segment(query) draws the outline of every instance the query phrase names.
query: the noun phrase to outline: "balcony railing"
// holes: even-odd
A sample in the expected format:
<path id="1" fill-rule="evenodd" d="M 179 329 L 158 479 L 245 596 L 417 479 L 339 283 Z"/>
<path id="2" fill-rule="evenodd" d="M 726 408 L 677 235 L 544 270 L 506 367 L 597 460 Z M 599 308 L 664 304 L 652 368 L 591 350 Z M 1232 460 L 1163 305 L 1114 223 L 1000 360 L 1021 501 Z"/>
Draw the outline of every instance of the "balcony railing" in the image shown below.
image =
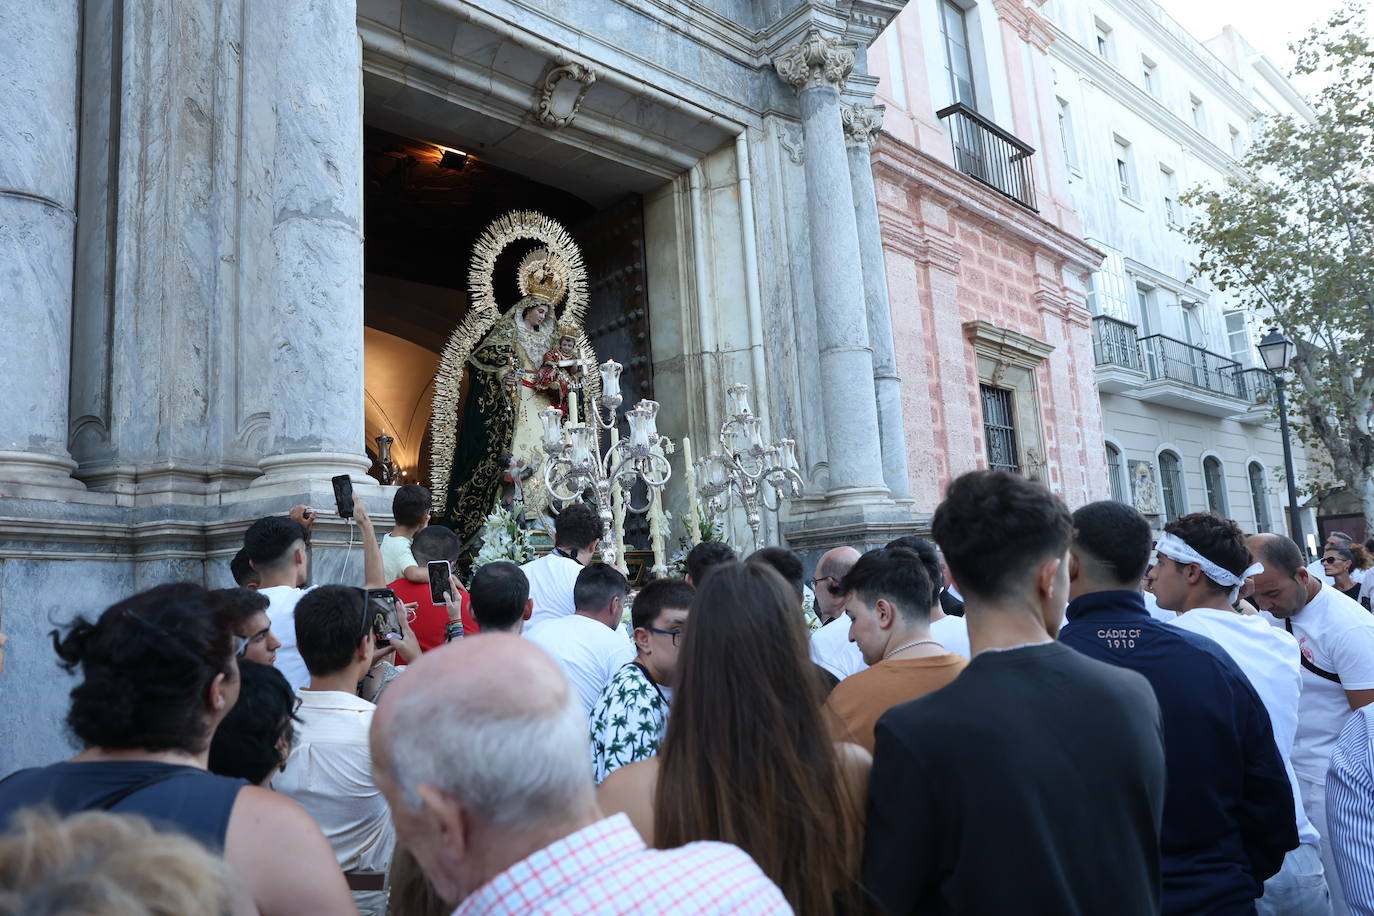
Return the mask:
<path id="1" fill-rule="evenodd" d="M 1143 361 L 1139 347 L 1136 326 L 1108 316 L 1098 316 L 1093 319 L 1093 340 L 1095 365 L 1116 365 L 1143 372 Z"/>
<path id="2" fill-rule="evenodd" d="M 1205 349 L 1162 335 L 1153 335 L 1139 339 L 1144 356 L 1146 372 L 1153 379 L 1169 379 L 1230 397 L 1246 398 L 1243 381 L 1237 377 L 1242 371 L 1241 364 Z"/>
<path id="3" fill-rule="evenodd" d="M 1237 384 L 1244 399 L 1253 403 L 1268 403 L 1272 400 L 1274 389 L 1274 382 L 1271 374 L 1268 370 L 1260 368 L 1243 369 L 1236 373 Z"/>
<path id="4" fill-rule="evenodd" d="M 956 168 L 960 171 L 1033 211 L 1036 207 L 1031 158 L 1035 152 L 1033 148 L 983 117 L 963 103 L 956 103 L 937 112 L 937 118 L 947 119 Z"/>

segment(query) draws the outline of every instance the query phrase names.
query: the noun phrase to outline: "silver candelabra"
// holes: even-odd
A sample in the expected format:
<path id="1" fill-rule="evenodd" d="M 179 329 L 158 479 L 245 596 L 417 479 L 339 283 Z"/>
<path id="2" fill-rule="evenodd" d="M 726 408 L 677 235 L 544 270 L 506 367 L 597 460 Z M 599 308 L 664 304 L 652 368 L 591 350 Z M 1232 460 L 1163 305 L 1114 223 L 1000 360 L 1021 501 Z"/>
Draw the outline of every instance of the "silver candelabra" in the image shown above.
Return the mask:
<path id="1" fill-rule="evenodd" d="M 647 512 L 654 501 L 652 495 L 642 506 L 634 505 L 631 490 L 637 480 L 660 490 L 671 479 L 671 467 L 660 446 L 661 439 L 655 426 L 659 402 L 643 399 L 625 413 L 629 428 L 629 439 L 619 439 L 616 412 L 622 402 L 619 383 L 622 366 L 611 359 L 600 366 L 601 394 L 596 404 L 587 404 L 588 423 L 577 422 L 575 391 L 570 396 L 570 423 L 564 426 L 564 412 L 553 406 L 540 411 L 546 457 L 543 470 L 545 483 L 552 497 L 563 503 L 579 499 L 588 488 L 595 490 L 602 527 L 602 555 L 605 562 L 616 565 L 618 548 L 612 509 L 613 499 L 627 511 L 639 514 Z M 603 453 L 600 432 L 610 432 L 609 446 Z"/>
<path id="2" fill-rule="evenodd" d="M 760 536 L 760 506 L 775 514 L 780 508 L 783 500 L 795 498 L 801 494 L 804 483 L 800 475 L 794 439 L 782 439 L 770 445 L 763 443 L 762 420 L 751 412 L 748 399 L 749 385 L 737 383 L 728 388 L 730 415 L 720 427 L 718 438 L 722 451 L 702 456 L 695 465 L 701 493 L 712 513 L 718 517 L 728 510 L 732 494 L 738 494 L 743 504 L 756 550 L 763 546 Z"/>

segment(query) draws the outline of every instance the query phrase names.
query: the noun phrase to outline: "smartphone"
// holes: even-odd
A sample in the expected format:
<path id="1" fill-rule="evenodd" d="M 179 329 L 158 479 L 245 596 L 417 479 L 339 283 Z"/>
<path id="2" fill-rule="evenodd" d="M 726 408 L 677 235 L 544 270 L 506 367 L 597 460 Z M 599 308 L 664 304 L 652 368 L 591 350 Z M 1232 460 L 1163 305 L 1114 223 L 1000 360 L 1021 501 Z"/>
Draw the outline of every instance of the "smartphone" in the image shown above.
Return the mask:
<path id="1" fill-rule="evenodd" d="M 336 476 L 331 479 L 339 517 L 350 518 L 354 516 L 354 502 L 352 485 L 350 477 L 346 474 Z"/>
<path id="2" fill-rule="evenodd" d="M 444 594 L 452 590 L 449 580 L 452 574 L 451 562 L 447 561 L 431 561 L 427 565 L 429 580 L 431 602 L 436 605 L 444 605 Z"/>
<path id="3" fill-rule="evenodd" d="M 389 588 L 366 589 L 369 616 L 372 622 L 372 630 L 379 645 L 388 645 L 392 637 L 399 638 L 400 628 L 396 606 L 396 597 L 394 591 Z"/>

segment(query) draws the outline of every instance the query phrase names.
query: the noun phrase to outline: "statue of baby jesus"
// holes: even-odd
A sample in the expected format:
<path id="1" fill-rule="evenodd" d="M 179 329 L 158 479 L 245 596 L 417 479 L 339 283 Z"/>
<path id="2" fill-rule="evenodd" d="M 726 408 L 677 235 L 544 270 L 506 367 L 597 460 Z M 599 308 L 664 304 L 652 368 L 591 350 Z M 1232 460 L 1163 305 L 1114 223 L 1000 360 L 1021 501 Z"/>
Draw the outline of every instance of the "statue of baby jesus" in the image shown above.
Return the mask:
<path id="1" fill-rule="evenodd" d="M 579 385 L 577 375 L 584 371 L 583 363 L 579 356 L 577 338 L 579 330 L 574 324 L 559 324 L 558 346 L 543 354 L 540 367 L 533 380 L 533 387 L 551 392 L 557 391 L 558 395 L 553 405 L 567 413 L 567 399 L 570 390 Z"/>

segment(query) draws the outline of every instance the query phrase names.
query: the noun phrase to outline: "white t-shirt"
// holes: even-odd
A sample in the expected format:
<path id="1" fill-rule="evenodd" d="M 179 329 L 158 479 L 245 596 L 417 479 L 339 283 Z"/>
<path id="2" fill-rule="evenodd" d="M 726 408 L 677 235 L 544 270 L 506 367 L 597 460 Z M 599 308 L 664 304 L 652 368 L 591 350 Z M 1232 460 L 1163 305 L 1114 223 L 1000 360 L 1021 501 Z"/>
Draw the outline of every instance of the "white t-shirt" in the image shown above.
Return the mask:
<path id="1" fill-rule="evenodd" d="M 971 653 L 966 618 L 962 616 L 946 615 L 930 625 L 929 630 L 931 638 L 937 640 L 948 652 L 960 655 L 966 658 L 971 658 Z"/>
<path id="2" fill-rule="evenodd" d="M 1303 684 L 1292 762 L 1295 772 L 1304 779 L 1324 785 L 1330 756 L 1340 731 L 1352 711 L 1345 691 L 1374 689 L 1374 617 L 1356 602 L 1330 587 L 1323 586 L 1306 606 L 1290 619 L 1302 656 L 1315 666 L 1340 677 L 1340 684 L 1313 673 L 1304 666 L 1301 673 Z M 1275 627 L 1284 628 L 1284 622 L 1265 614 Z"/>
<path id="3" fill-rule="evenodd" d="M 588 717 L 606 685 L 620 668 L 634 659 L 636 654 L 633 642 L 623 630 L 613 629 L 591 618 L 575 614 L 547 620 L 535 630 L 526 632 L 526 638 L 542 648 L 558 661 L 581 700 Z"/>
<path id="4" fill-rule="evenodd" d="M 1156 597 L 1153 593 L 1141 591 L 1141 595 L 1144 600 L 1147 612 L 1154 618 L 1167 623 L 1172 623 L 1177 616 L 1174 611 L 1161 608 L 1158 604 Z"/>
<path id="5" fill-rule="evenodd" d="M 383 582 L 391 582 L 401 577 L 405 569 L 411 566 L 417 565 L 412 552 L 412 539 L 393 535 L 389 533 L 382 538 L 380 549 L 383 567 Z"/>
<path id="6" fill-rule="evenodd" d="M 576 609 L 573 598 L 576 579 L 584 567 L 576 561 L 553 552 L 521 566 L 529 582 L 529 596 L 535 601 L 532 615 L 525 625 L 525 630 L 529 631 L 548 621 L 573 615 Z"/>
<path id="7" fill-rule="evenodd" d="M 1276 743 L 1292 788 L 1300 843 L 1316 844 L 1321 838 L 1305 812 L 1291 759 L 1298 718 L 1299 701 L 1302 685 L 1300 658 L 1296 639 L 1283 630 L 1275 628 L 1260 617 L 1201 607 L 1176 616 L 1170 624 L 1212 639 L 1224 649 L 1250 682 L 1268 711 Z"/>
<path id="8" fill-rule="evenodd" d="M 308 685 L 310 676 L 298 649 L 294 620 L 295 607 L 300 599 L 310 588 L 302 589 L 289 586 L 275 586 L 258 590 L 260 594 L 269 598 L 269 605 L 266 611 L 274 636 L 282 643 L 276 653 L 274 665 L 286 678 L 293 690 L 297 690 Z"/>
<path id="9" fill-rule="evenodd" d="M 844 613 L 811 634 L 811 656 L 813 661 L 841 680 L 868 667 L 857 644 L 849 641 L 850 620 Z"/>

